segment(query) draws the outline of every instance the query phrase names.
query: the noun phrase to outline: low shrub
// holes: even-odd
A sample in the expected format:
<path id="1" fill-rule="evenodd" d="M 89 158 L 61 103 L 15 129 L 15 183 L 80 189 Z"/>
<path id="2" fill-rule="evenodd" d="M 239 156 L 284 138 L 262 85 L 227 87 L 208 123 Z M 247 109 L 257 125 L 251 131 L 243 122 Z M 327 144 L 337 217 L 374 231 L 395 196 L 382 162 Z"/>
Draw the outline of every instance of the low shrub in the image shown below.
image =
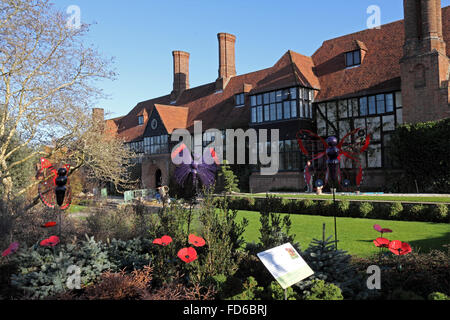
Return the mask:
<path id="1" fill-rule="evenodd" d="M 350 209 L 350 201 L 346 200 L 343 200 L 338 202 L 338 216 L 343 217 L 344 217 L 348 216 Z"/>
<path id="2" fill-rule="evenodd" d="M 437 204 L 439 205 L 434 205 L 431 207 L 429 215 L 430 215 L 432 219 L 436 222 L 450 222 L 449 220 L 449 216 L 448 212 L 449 210 L 447 205 L 443 204 Z"/>
<path id="3" fill-rule="evenodd" d="M 309 289 L 304 291 L 303 296 L 303 300 L 343 300 L 343 296 L 340 288 L 335 285 L 331 283 L 328 283 L 323 280 L 316 279 L 312 281 L 312 285 Z"/>
<path id="4" fill-rule="evenodd" d="M 368 218 L 372 216 L 374 210 L 374 206 L 369 202 L 361 202 L 359 206 L 359 217 L 364 218 Z"/>
<path id="5" fill-rule="evenodd" d="M 388 299 L 389 300 L 424 300 L 424 298 L 412 291 L 409 291 L 401 289 L 396 289 L 391 293 L 389 294 Z"/>
<path id="6" fill-rule="evenodd" d="M 408 214 L 410 217 L 410 219 L 420 221 L 426 221 L 427 219 L 427 211 L 425 206 L 421 204 L 417 204 L 410 207 Z"/>
<path id="7" fill-rule="evenodd" d="M 24 297 L 34 299 L 40 299 L 60 293 L 67 290 L 66 284 L 68 277 L 67 271 L 70 266 L 78 266 L 81 270 L 81 285 L 85 286 L 95 281 L 100 276 L 102 272 L 116 267 L 109 261 L 107 252 L 104 244 L 100 242 L 96 242 L 93 238 L 87 238 L 87 240 L 82 242 L 78 245 L 67 244 L 52 248 L 41 247 L 36 245 L 31 248 L 20 249 L 12 258 L 13 263 L 17 266 L 17 272 L 11 276 L 11 285 L 24 295 Z"/>
<path id="8" fill-rule="evenodd" d="M 450 300 L 450 297 L 443 293 L 439 292 L 432 292 L 434 293 L 430 293 L 427 298 L 429 300 Z"/>
<path id="9" fill-rule="evenodd" d="M 402 203 L 398 202 L 394 202 L 390 205 L 389 212 L 389 218 L 393 220 L 400 220 L 401 216 L 402 213 L 404 209 Z"/>

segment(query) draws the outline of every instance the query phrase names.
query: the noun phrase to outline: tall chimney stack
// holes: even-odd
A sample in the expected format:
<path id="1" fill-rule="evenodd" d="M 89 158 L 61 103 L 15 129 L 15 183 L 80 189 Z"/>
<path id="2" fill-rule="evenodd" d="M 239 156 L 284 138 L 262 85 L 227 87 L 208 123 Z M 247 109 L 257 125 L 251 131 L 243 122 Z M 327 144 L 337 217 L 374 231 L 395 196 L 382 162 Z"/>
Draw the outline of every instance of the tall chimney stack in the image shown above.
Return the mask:
<path id="1" fill-rule="evenodd" d="M 173 57 L 174 79 L 172 95 L 172 99 L 175 100 L 180 96 L 183 91 L 189 89 L 189 62 L 190 54 L 186 52 L 180 51 L 173 51 Z"/>
<path id="2" fill-rule="evenodd" d="M 236 76 L 235 57 L 235 46 L 236 38 L 234 35 L 226 33 L 220 33 L 217 35 L 219 42 L 219 76 L 216 83 L 218 90 L 223 90 L 226 86 L 231 77 Z"/>

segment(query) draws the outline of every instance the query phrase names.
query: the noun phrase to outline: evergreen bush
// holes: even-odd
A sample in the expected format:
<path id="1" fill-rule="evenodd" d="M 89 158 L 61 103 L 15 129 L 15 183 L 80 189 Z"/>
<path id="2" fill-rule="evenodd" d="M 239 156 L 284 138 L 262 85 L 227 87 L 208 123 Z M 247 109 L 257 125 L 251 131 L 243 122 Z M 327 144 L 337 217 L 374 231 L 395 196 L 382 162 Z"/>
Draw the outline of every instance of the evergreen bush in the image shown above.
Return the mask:
<path id="1" fill-rule="evenodd" d="M 404 209 L 402 203 L 398 202 L 393 202 L 390 206 L 389 214 L 389 218 L 393 220 L 399 220 Z"/>
<path id="2" fill-rule="evenodd" d="M 374 210 L 374 206 L 371 203 L 367 202 L 361 202 L 359 206 L 359 217 L 364 218 L 370 218 Z"/>
<path id="3" fill-rule="evenodd" d="M 311 288 L 308 290 L 304 291 L 303 299 L 306 300 L 343 300 L 343 297 L 341 289 L 332 283 L 328 283 L 323 280 L 316 279 L 312 281 Z"/>

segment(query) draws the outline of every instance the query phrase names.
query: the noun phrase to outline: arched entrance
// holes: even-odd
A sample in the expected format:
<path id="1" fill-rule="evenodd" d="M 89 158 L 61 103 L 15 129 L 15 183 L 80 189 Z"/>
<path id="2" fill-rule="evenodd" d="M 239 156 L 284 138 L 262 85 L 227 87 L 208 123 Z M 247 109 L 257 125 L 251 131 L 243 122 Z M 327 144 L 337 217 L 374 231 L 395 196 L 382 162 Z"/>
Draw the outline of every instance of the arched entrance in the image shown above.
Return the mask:
<path id="1" fill-rule="evenodd" d="M 155 173 L 155 184 L 156 188 L 158 188 L 162 186 L 162 173 L 160 169 L 157 169 Z"/>

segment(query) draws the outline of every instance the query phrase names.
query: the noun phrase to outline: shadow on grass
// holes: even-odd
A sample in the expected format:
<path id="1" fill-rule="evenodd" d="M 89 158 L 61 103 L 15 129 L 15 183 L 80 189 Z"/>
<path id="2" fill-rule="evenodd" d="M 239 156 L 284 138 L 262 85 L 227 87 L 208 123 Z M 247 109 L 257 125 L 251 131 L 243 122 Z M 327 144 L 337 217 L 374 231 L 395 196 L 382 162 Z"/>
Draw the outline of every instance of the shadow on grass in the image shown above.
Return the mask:
<path id="1" fill-rule="evenodd" d="M 434 249 L 441 250 L 441 251 L 446 250 L 442 247 L 445 245 L 450 245 L 450 231 L 438 237 L 432 238 L 423 239 L 410 241 L 409 243 L 413 249 L 415 248 L 419 248 L 421 253 L 426 253 Z"/>

